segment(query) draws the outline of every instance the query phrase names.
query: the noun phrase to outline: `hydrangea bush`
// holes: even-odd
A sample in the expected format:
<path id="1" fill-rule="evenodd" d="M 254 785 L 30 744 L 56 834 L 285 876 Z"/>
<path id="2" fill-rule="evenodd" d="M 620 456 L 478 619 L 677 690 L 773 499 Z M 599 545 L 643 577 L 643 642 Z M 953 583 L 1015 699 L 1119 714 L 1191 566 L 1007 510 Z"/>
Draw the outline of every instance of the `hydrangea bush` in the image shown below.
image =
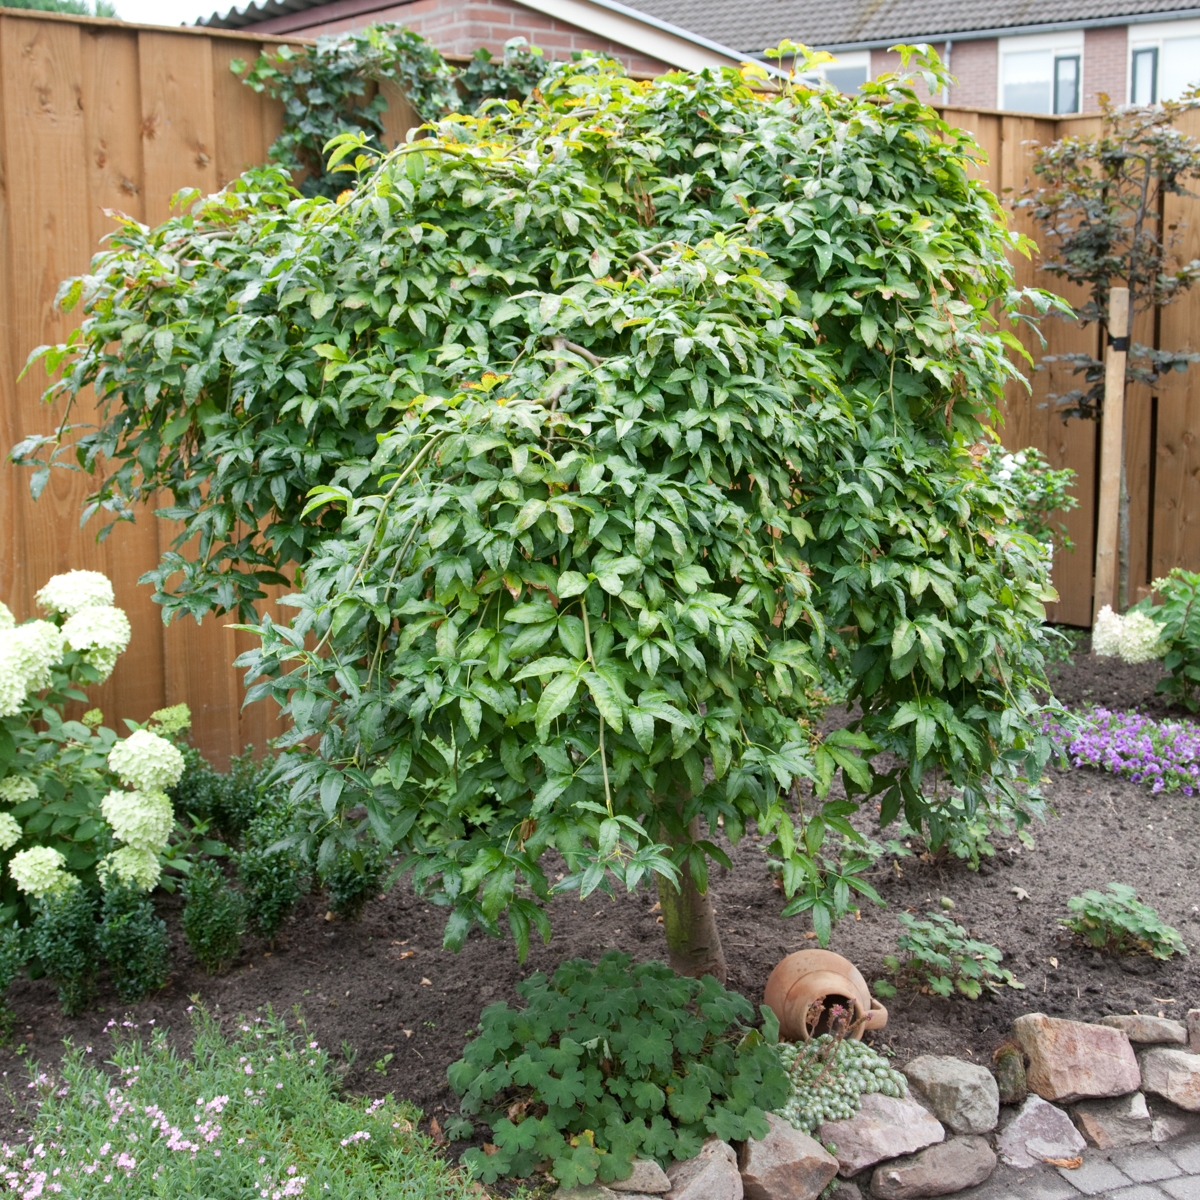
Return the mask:
<path id="1" fill-rule="evenodd" d="M 1115 612 L 1106 604 L 1097 614 L 1092 632 L 1092 653 L 1099 657 L 1118 657 L 1128 664 L 1141 664 L 1163 657 L 1167 649 L 1162 640 L 1163 629 L 1154 619 L 1143 611 L 1133 610 L 1123 615 Z"/>

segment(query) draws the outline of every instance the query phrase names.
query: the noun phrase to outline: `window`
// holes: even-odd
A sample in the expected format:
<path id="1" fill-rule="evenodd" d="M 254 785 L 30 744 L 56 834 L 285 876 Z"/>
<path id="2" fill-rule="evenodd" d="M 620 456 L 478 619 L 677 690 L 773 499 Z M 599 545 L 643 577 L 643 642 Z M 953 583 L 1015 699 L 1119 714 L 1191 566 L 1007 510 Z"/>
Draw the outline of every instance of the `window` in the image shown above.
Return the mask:
<path id="1" fill-rule="evenodd" d="M 858 91 L 870 76 L 870 52 L 848 52 L 837 56 L 836 61 L 824 65 L 815 73 L 814 78 L 824 79 L 844 94 L 852 94 Z"/>
<path id="2" fill-rule="evenodd" d="M 1179 99 L 1192 87 L 1200 83 L 1200 21 L 1186 20 L 1129 26 L 1130 60 L 1129 97 L 1131 103 L 1145 105 Z"/>
<path id="3" fill-rule="evenodd" d="M 1074 31 L 1063 34 L 1000 39 L 1000 82 L 998 106 L 1007 110 L 1052 114 L 1066 114 L 1080 112 L 1082 87 L 1082 34 Z"/>

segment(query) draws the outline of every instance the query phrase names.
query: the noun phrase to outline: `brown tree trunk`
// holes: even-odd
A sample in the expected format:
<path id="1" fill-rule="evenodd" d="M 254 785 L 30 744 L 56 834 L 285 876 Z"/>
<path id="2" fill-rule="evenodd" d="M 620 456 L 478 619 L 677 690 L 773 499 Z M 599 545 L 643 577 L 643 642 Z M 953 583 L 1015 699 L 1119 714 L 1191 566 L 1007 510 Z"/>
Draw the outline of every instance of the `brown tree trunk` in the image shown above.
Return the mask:
<path id="1" fill-rule="evenodd" d="M 687 864 L 681 871 L 678 890 L 665 876 L 657 876 L 657 887 L 669 955 L 669 964 L 679 974 L 698 978 L 710 973 L 723 985 L 727 978 L 727 967 L 712 905 L 710 892 L 702 894 L 697 887 Z M 692 822 L 688 832 L 691 841 L 700 837 L 698 820 Z"/>

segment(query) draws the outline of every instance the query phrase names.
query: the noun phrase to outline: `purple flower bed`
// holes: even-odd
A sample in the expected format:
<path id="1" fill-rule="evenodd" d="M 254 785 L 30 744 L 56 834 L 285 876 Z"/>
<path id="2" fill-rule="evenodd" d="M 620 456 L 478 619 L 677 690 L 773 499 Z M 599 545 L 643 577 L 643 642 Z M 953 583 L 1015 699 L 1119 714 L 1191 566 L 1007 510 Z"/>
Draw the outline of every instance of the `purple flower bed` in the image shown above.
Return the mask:
<path id="1" fill-rule="evenodd" d="M 1148 783 L 1152 792 L 1181 790 L 1187 796 L 1200 795 L 1200 725 L 1184 721 L 1158 721 L 1139 713 L 1096 708 L 1077 714 L 1071 725 L 1047 719 L 1045 730 L 1076 767 L 1089 766 L 1123 776 L 1137 783 Z"/>

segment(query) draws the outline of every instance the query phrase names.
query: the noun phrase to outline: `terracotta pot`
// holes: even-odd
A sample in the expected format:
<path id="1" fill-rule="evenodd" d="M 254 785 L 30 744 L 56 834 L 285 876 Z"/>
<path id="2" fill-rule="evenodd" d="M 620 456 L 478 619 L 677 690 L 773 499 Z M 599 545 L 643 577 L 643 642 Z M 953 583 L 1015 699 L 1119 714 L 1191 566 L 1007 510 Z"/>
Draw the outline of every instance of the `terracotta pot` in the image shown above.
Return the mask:
<path id="1" fill-rule="evenodd" d="M 776 966 L 767 982 L 763 1001 L 779 1018 L 781 1037 L 790 1040 L 807 1040 L 828 1031 L 829 1009 L 836 1003 L 853 1012 L 853 1037 L 858 1040 L 866 1030 L 881 1030 L 887 1023 L 887 1009 L 871 997 L 864 977 L 850 961 L 832 952 L 819 949 L 809 949 L 789 955 Z"/>

